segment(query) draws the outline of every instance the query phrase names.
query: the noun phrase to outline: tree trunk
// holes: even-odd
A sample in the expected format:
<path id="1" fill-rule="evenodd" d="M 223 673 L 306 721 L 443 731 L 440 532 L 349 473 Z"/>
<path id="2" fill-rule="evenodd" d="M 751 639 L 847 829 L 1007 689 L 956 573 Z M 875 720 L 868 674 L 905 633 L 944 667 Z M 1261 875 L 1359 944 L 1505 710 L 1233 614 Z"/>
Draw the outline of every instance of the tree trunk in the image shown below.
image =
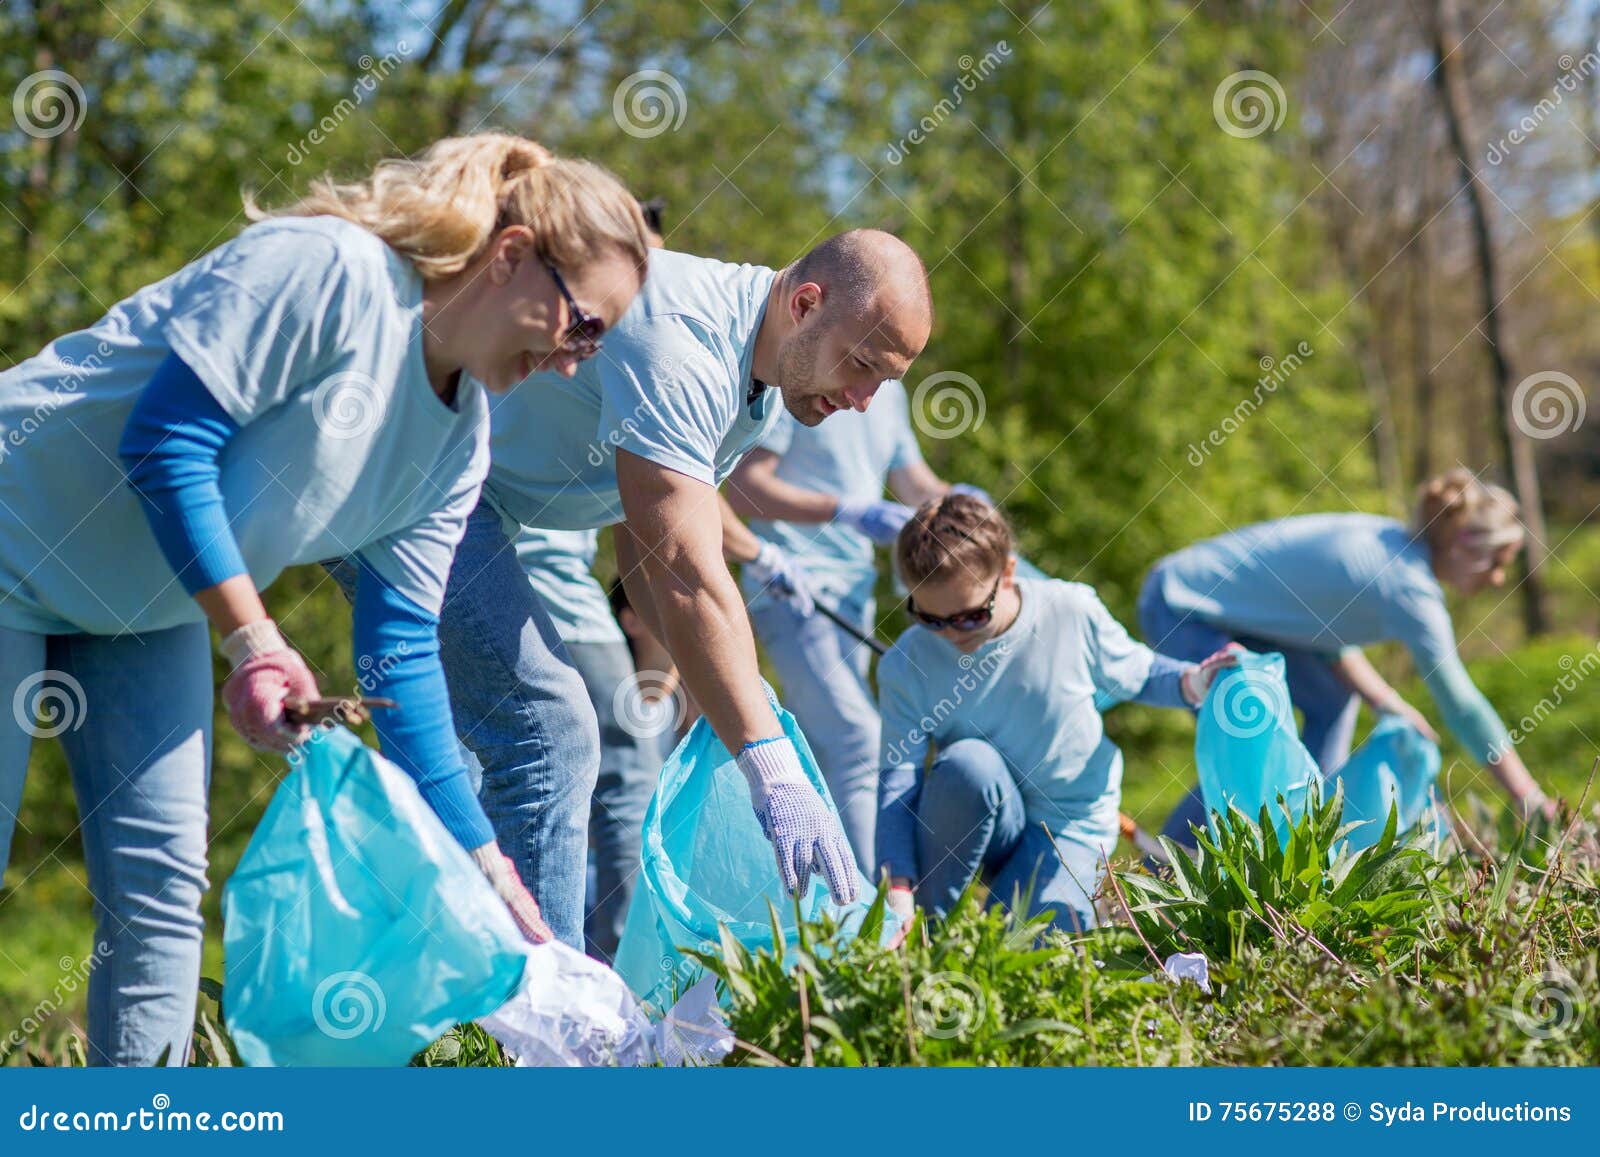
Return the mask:
<path id="1" fill-rule="evenodd" d="M 1423 162 L 1415 234 L 1407 249 L 1409 260 L 1409 326 L 1415 396 L 1414 403 L 1415 433 L 1413 443 L 1412 482 L 1419 485 L 1434 472 L 1436 437 L 1435 385 L 1429 328 L 1431 324 L 1431 278 L 1429 222 L 1435 210 L 1430 193 L 1426 161 Z"/>
<path id="2" fill-rule="evenodd" d="M 1548 626 L 1539 571 L 1547 550 L 1538 475 L 1531 442 L 1515 425 L 1512 398 L 1516 382 L 1499 314 L 1500 290 L 1498 268 L 1485 186 L 1471 163 L 1478 138 L 1462 59 L 1455 0 L 1430 0 L 1430 30 L 1437 62 L 1433 75 L 1470 213 L 1483 305 L 1482 325 L 1500 419 L 1497 431 L 1504 463 L 1508 466 L 1529 536 L 1520 586 L 1525 630 L 1530 637 L 1542 634 Z"/>

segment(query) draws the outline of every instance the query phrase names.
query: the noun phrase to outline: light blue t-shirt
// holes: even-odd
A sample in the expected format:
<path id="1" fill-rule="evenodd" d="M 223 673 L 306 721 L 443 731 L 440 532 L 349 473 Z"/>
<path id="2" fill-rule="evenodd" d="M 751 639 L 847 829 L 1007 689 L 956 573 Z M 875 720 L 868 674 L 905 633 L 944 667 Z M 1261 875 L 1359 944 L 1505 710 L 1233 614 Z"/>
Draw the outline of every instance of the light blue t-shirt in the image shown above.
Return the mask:
<path id="1" fill-rule="evenodd" d="M 551 617 L 561 639 L 568 643 L 623 643 L 627 642 L 612 612 L 608 598 L 592 571 L 598 547 L 598 530 L 565 531 L 523 528 L 514 540 L 514 550 L 531 583 Z"/>
<path id="2" fill-rule="evenodd" d="M 753 391 L 751 368 L 755 342 L 775 273 L 771 270 L 653 248 L 646 283 L 627 312 L 604 338 L 604 347 L 569 379 L 550 373 L 534 374 L 492 402 L 492 463 L 485 497 L 505 516 L 521 525 L 558 529 L 595 529 L 623 520 L 615 469 L 615 451 L 620 448 L 712 486 L 718 486 L 784 408 L 776 386 Z"/>
<path id="3" fill-rule="evenodd" d="M 920 773 L 931 743 L 937 750 L 966 737 L 985 740 L 1000 752 L 1019 788 L 1029 824 L 1043 822 L 1056 831 L 1085 823 L 1102 828 L 1116 824 L 1122 774 L 1122 755 L 1104 733 L 1100 707 L 1133 699 L 1144 686 L 1154 658 L 1150 649 L 1132 638 L 1104 607 L 1094 590 L 1085 584 L 1018 578 L 1022 606 L 1012 627 L 967 656 L 934 632 L 915 626 L 905 631 L 878 663 L 882 775 L 886 781 Z"/>
<path id="4" fill-rule="evenodd" d="M 451 561 L 488 466 L 488 412 L 481 387 L 464 379 L 451 409 L 430 388 L 422 353 L 422 282 L 411 263 L 359 226 L 330 217 L 269 220 L 120 303 L 91 328 L 58 338 L 36 356 L 0 375 L 0 625 L 33 632 L 114 634 L 162 629 L 205 618 L 168 566 L 125 475 L 117 449 L 129 412 L 168 353 L 181 356 L 240 428 L 219 457 L 221 491 L 234 535 L 254 582 L 264 589 L 287 566 L 358 553 L 403 596 L 437 614 Z"/>
<path id="5" fill-rule="evenodd" d="M 897 380 L 884 381 L 865 413 L 845 410 L 814 427 L 805 427 L 785 411 L 758 447 L 779 455 L 776 476 L 794 486 L 858 500 L 880 500 L 891 472 L 923 460 L 910 422 L 909 405 L 903 385 Z M 873 542 L 857 531 L 839 523 L 804 523 L 752 520 L 751 530 L 795 556 L 802 564 L 813 590 L 837 606 L 861 610 L 871 603 L 877 576 Z M 744 591 L 752 606 L 765 595 L 763 586 L 747 575 L 743 579 Z"/>
<path id="6" fill-rule="evenodd" d="M 1153 576 L 1167 605 L 1228 632 L 1335 657 L 1342 649 L 1393 640 L 1405 645 L 1452 732 L 1481 760 L 1510 742 L 1503 724 L 1472 682 L 1460 660 L 1445 595 L 1432 569 L 1428 547 L 1395 519 L 1361 513 L 1332 513 L 1295 516 L 1252 525 L 1194 544 L 1161 560 Z"/>

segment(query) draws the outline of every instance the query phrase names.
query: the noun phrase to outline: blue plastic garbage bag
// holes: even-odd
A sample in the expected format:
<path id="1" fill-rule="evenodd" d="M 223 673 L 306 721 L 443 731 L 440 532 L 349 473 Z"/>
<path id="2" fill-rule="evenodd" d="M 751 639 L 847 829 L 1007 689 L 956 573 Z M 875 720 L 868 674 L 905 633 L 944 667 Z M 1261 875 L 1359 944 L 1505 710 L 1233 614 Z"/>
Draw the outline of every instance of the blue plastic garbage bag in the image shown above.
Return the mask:
<path id="1" fill-rule="evenodd" d="M 725 925 L 734 938 L 752 949 L 773 944 L 769 904 L 776 907 L 787 944 L 796 941 L 795 904 L 783 889 L 772 848 L 753 813 L 747 782 L 705 719 L 701 717 L 665 763 L 645 816 L 640 871 L 614 965 L 641 1002 L 664 1010 L 702 975 L 698 963 L 678 952 L 679 947 L 715 952 L 720 943 L 719 925 Z M 859 926 L 876 893 L 873 885 L 858 873 L 858 899 L 847 906 L 834 903 L 823 879 L 814 873 L 799 910 L 806 921 L 830 914 L 849 932 Z M 774 704 L 780 723 L 797 748 L 803 770 L 831 809 L 837 813 L 811 750 L 792 715 Z M 885 911 L 884 936 L 898 929 L 898 921 Z"/>
<path id="2" fill-rule="evenodd" d="M 1226 814 L 1231 803 L 1254 821 L 1267 805 L 1281 840 L 1286 838 L 1289 823 L 1277 801 L 1281 795 L 1291 818 L 1297 822 L 1320 781 L 1317 765 L 1300 740 L 1286 682 L 1284 658 L 1278 653 L 1256 654 L 1242 651 L 1237 666 L 1223 670 L 1216 678 L 1199 712 L 1196 737 L 1196 760 L 1209 822 L 1214 830 L 1216 813 Z"/>
<path id="3" fill-rule="evenodd" d="M 454 1024 L 488 1014 L 506 1002 L 523 978 L 526 946 L 506 909 L 468 856 L 420 796 L 412 779 L 344 728 L 319 730 L 298 750 L 223 895 L 226 1023 L 245 1062 L 252 1065 L 402 1065 Z"/>
<path id="4" fill-rule="evenodd" d="M 1351 755 L 1335 776 L 1343 784 L 1344 800 L 1343 822 L 1362 824 L 1347 834 L 1350 850 L 1360 850 L 1375 844 L 1383 833 L 1391 807 L 1398 805 L 1397 836 L 1421 828 L 1435 837 L 1443 832 L 1434 790 L 1441 765 L 1440 748 L 1399 715 L 1384 716 L 1365 740 Z"/>

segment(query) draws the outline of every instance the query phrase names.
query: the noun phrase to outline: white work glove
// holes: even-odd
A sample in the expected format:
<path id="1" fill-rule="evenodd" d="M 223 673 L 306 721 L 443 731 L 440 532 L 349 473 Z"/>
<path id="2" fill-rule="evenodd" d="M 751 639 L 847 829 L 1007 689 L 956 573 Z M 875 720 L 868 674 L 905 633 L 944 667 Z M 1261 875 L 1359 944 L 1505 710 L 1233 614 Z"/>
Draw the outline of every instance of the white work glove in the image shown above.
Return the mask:
<path id="1" fill-rule="evenodd" d="M 854 856 L 837 818 L 804 773 L 794 743 L 786 736 L 747 744 L 736 756 L 736 763 L 749 785 L 753 807 L 763 832 L 773 846 L 782 883 L 791 896 L 804 897 L 813 871 L 821 872 L 836 903 L 845 904 L 855 900 L 857 887 Z"/>
<path id="2" fill-rule="evenodd" d="M 802 618 L 810 616 L 816 607 L 803 569 L 793 557 L 771 542 L 763 541 L 756 558 L 743 564 L 745 571 L 759 583 L 780 597 Z"/>
<path id="3" fill-rule="evenodd" d="M 911 508 L 897 502 L 876 499 L 860 500 L 839 498 L 834 520 L 855 530 L 880 546 L 892 543 L 914 512 Z"/>
<path id="4" fill-rule="evenodd" d="M 909 927 L 915 913 L 914 893 L 911 888 L 903 886 L 891 886 L 887 893 L 886 906 L 899 920 L 902 931 Z"/>
<path id="5" fill-rule="evenodd" d="M 475 863 L 508 908 L 518 929 L 529 942 L 539 944 L 554 940 L 554 934 L 542 917 L 538 904 L 523 884 L 512 861 L 501 852 L 497 844 L 492 841 L 469 851 Z"/>

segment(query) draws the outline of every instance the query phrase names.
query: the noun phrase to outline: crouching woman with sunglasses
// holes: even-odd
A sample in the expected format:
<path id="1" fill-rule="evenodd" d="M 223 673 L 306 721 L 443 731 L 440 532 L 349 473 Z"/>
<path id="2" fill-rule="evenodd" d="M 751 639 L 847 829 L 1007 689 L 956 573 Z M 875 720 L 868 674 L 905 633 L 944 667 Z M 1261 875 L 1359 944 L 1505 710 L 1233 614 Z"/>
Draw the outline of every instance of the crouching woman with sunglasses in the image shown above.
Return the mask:
<path id="1" fill-rule="evenodd" d="M 1236 661 L 1224 651 L 1197 665 L 1173 662 L 1132 639 L 1086 584 L 1017 577 L 1011 530 L 998 510 L 972 496 L 953 494 L 923 505 L 898 535 L 895 560 L 911 595 L 907 606 L 915 622 L 882 658 L 878 670 L 882 741 L 877 840 L 878 863 L 891 879 L 890 906 L 905 920 L 915 905 L 943 915 L 976 876 L 987 881 L 992 901 L 1014 906 L 1026 899 L 1028 915 L 1049 913 L 1053 927 L 1073 931 L 1092 927 L 1100 872 L 1117 839 L 1123 757 L 1102 731 L 1101 709 L 1126 700 L 1175 708 L 1201 703 L 1218 669 Z M 930 746 L 936 758 L 924 772 Z"/>

